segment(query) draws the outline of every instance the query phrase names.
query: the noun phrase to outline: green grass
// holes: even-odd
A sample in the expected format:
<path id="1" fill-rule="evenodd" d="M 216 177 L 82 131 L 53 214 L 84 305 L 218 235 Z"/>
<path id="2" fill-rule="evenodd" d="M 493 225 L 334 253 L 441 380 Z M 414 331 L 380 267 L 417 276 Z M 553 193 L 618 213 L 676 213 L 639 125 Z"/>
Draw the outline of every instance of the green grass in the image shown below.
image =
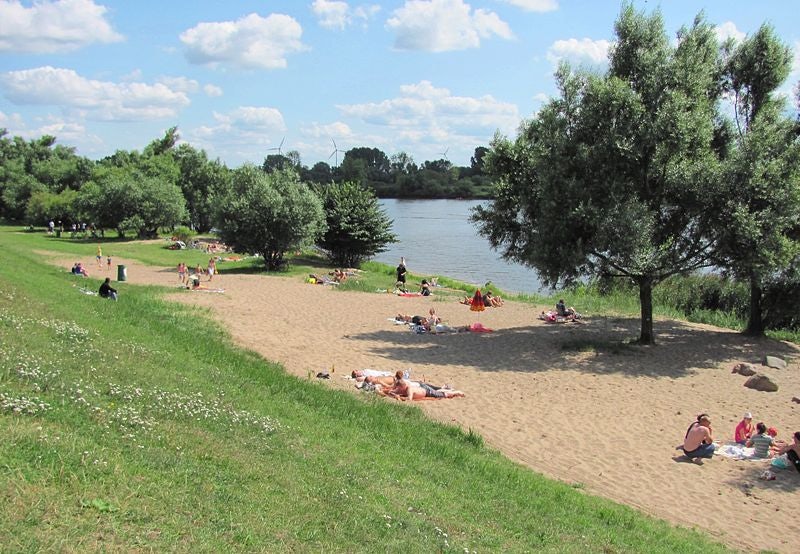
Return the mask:
<path id="1" fill-rule="evenodd" d="M 545 479 L 484 446 L 480 434 L 428 421 L 417 408 L 335 391 L 321 384 L 288 376 L 281 367 L 233 346 L 228 336 L 203 310 L 162 301 L 164 289 L 120 284 L 121 300 L 115 303 L 80 293 L 77 284 L 100 282 L 75 279 L 58 268 L 46 265 L 34 251 L 52 243 L 0 227 L 0 246 L 8 263 L 0 264 L 0 495 L 0 531 L 4 551 L 171 551 L 194 552 L 267 551 L 405 552 L 409 551 L 720 552 L 726 549 L 698 533 L 672 526 L 615 503 L 586 495 L 578 487 Z M 129 245 L 131 259 L 162 255 Z"/>

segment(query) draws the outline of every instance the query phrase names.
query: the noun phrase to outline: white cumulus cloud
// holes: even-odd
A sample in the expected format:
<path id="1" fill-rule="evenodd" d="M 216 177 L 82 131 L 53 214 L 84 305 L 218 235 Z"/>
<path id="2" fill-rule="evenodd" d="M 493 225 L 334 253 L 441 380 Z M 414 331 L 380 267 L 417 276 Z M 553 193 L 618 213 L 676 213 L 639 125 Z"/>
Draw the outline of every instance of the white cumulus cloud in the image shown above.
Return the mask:
<path id="1" fill-rule="evenodd" d="M 455 96 L 448 89 L 435 87 L 427 80 L 419 83 L 401 86 L 399 97 L 371 103 L 344 105 L 336 106 L 345 115 L 359 119 L 369 124 L 393 128 L 394 132 L 439 138 L 461 133 L 472 134 L 492 134 L 498 127 L 508 132 L 516 127 L 520 120 L 517 105 L 501 102 L 489 95 L 478 97 Z"/>
<path id="2" fill-rule="evenodd" d="M 105 17 L 107 9 L 89 0 L 72 0 L 38 1 L 27 7 L 17 0 L 2 0 L 0 4 L 0 52 L 33 53 L 54 53 L 71 51 L 95 43 L 109 43 L 123 40 L 122 36 L 114 30 Z"/>
<path id="3" fill-rule="evenodd" d="M 745 33 L 739 30 L 733 22 L 728 21 L 716 26 L 714 30 L 717 37 L 720 42 L 727 40 L 729 38 L 734 38 L 738 42 L 742 41 L 746 37 Z"/>
<path id="4" fill-rule="evenodd" d="M 563 59 L 576 64 L 590 64 L 594 65 L 606 63 L 609 49 L 611 44 L 608 40 L 594 40 L 587 38 L 579 39 L 571 38 L 566 40 L 558 40 L 549 47 L 546 58 L 554 64 L 556 64 Z"/>
<path id="5" fill-rule="evenodd" d="M 343 30 L 354 23 L 359 20 L 365 22 L 381 10 L 379 5 L 363 5 L 352 7 L 345 1 L 335 0 L 315 0 L 312 5 L 312 10 L 317 18 L 320 25 L 325 28 Z"/>
<path id="6" fill-rule="evenodd" d="M 559 6 L 557 0 L 503 0 L 504 2 L 520 8 L 527 11 L 538 12 L 545 12 L 557 10 Z"/>
<path id="7" fill-rule="evenodd" d="M 283 116 L 279 110 L 271 107 L 242 106 L 227 112 L 213 112 L 214 121 L 207 125 L 203 125 L 187 131 L 185 138 L 190 143 L 206 150 L 214 155 L 228 160 L 258 162 L 263 159 L 268 149 L 278 144 L 286 131 L 286 127 Z"/>
<path id="8" fill-rule="evenodd" d="M 287 55 L 309 49 L 301 42 L 302 26 L 291 16 L 280 14 L 271 14 L 265 18 L 253 13 L 234 21 L 212 22 L 201 23 L 185 31 L 179 37 L 186 47 L 186 58 L 191 63 L 215 66 L 224 65 L 247 69 L 268 69 L 285 68 L 287 64 Z"/>
<path id="9" fill-rule="evenodd" d="M 210 97 L 219 97 L 223 95 L 223 89 L 216 85 L 210 84 L 206 84 L 203 88 L 206 95 Z"/>
<path id="10" fill-rule="evenodd" d="M 496 13 L 481 9 L 474 9 L 462 0 L 407 0 L 403 6 L 395 10 L 386 25 L 396 33 L 394 46 L 401 50 L 417 50 L 437 52 L 460 50 L 479 47 L 481 40 L 497 36 L 506 39 L 512 39 L 514 35 L 508 25 Z"/>
<path id="11" fill-rule="evenodd" d="M 96 120 L 135 120 L 173 117 L 190 102 L 185 92 L 173 89 L 163 83 L 149 84 L 138 82 L 117 83 L 87 79 L 73 70 L 47 66 L 0 74 L 0 88 L 9 100 L 19 105 L 44 105 L 59 106 L 62 110 Z"/>

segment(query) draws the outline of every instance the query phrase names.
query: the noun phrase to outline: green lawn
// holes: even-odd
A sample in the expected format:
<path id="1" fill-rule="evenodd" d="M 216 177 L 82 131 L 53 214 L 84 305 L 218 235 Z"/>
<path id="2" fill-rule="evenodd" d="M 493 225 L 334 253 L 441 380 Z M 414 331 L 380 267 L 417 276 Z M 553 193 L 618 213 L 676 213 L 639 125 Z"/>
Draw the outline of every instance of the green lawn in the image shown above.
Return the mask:
<path id="1" fill-rule="evenodd" d="M 479 435 L 426 420 L 417 408 L 336 391 L 320 384 L 288 376 L 281 367 L 233 346 L 228 336 L 200 309 L 164 302 L 162 288 L 121 285 L 122 299 L 116 303 L 81 293 L 79 284 L 95 291 L 100 281 L 77 278 L 43 262 L 38 249 L 94 256 L 94 243 L 57 240 L 0 226 L 0 407 L 0 550 L 11 552 L 58 551 L 151 551 L 220 552 L 236 551 L 435 552 L 718 552 L 726 549 L 699 533 L 675 527 L 612 502 L 586 495 L 580 488 L 548 480 L 485 447 Z M 153 246 L 111 241 L 103 244 L 104 253 L 173 266 L 176 253 Z"/>

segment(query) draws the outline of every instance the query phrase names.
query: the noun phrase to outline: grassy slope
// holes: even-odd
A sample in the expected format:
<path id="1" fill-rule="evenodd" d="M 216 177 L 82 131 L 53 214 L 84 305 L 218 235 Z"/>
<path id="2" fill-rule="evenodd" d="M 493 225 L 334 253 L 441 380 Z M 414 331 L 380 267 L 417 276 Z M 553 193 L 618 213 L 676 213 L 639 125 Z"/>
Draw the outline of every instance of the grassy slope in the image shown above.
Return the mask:
<path id="1" fill-rule="evenodd" d="M 724 550 L 704 537 L 643 516 L 629 508 L 586 495 L 568 485 L 549 481 L 482 446 L 480 436 L 428 421 L 413 407 L 358 397 L 285 375 L 280 367 L 230 345 L 228 338 L 201 310 L 163 302 L 158 288 L 121 285 L 122 299 L 117 304 L 78 292 L 81 284 L 94 290 L 100 281 L 81 280 L 41 262 L 33 249 L 54 249 L 45 239 L 0 227 L 0 248 L 4 254 L 0 270 L 0 390 L 4 407 L 0 412 L 0 536 L 3 550 L 131 551 L 142 550 L 213 552 L 234 550 L 431 551 L 589 551 L 708 552 Z M 94 244 L 64 247 L 91 257 Z M 22 398 L 49 404 L 45 410 L 27 406 Z"/>

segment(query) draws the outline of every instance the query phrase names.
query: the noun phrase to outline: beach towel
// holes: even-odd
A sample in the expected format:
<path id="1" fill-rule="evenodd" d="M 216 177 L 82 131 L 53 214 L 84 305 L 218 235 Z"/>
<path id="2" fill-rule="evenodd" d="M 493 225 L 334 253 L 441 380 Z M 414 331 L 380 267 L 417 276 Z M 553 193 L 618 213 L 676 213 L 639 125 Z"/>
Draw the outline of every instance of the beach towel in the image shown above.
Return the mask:
<path id="1" fill-rule="evenodd" d="M 478 322 L 471 324 L 469 330 L 474 333 L 488 333 L 493 332 L 493 329 L 488 328 L 484 326 L 481 323 Z"/>
<path id="2" fill-rule="evenodd" d="M 754 456 L 754 448 L 750 448 L 734 443 L 728 443 L 718 447 L 714 453 L 730 458 L 738 460 L 747 460 L 764 461 L 765 459 Z"/>

